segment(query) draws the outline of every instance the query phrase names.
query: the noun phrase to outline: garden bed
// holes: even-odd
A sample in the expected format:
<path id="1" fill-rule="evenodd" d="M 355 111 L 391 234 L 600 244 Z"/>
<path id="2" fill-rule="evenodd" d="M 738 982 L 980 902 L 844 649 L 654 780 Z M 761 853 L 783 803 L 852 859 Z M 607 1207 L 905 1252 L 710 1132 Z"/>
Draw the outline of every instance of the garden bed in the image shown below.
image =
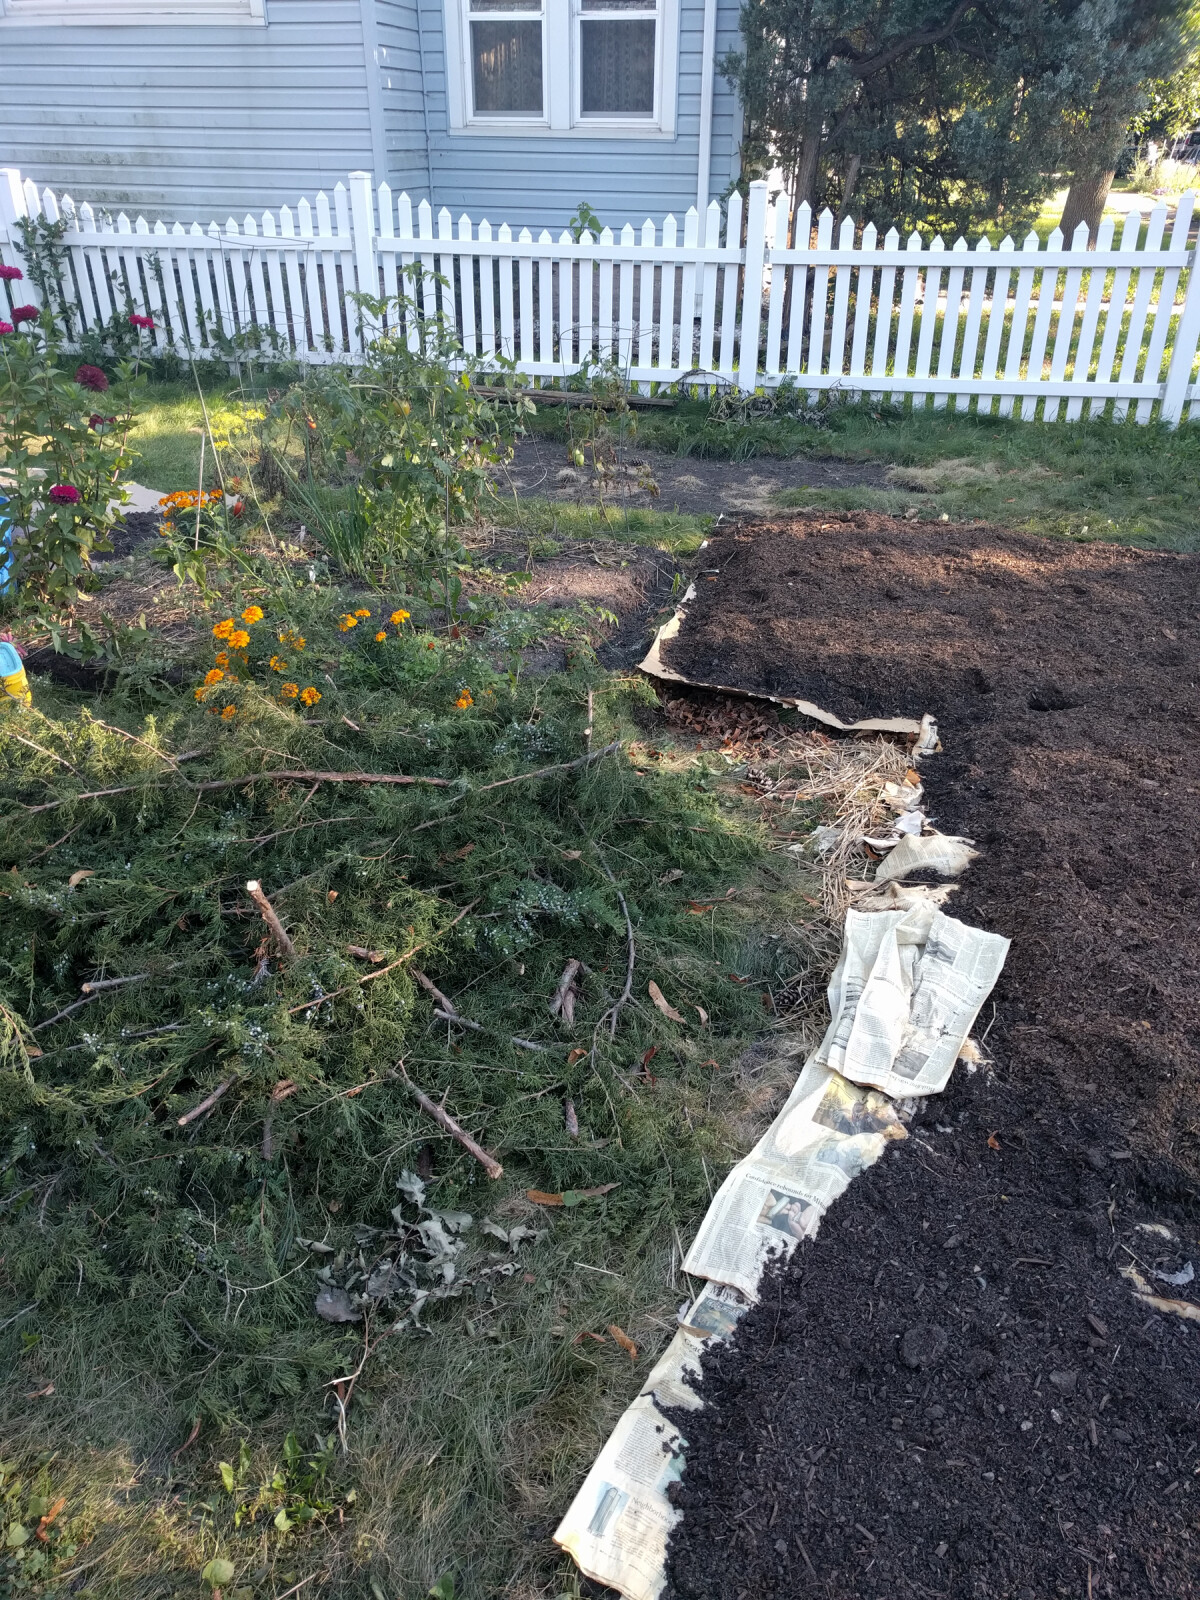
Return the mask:
<path id="1" fill-rule="evenodd" d="M 1137 1301 L 1119 1268 L 1177 1273 L 1194 1254 L 1199 1071 L 1193 815 L 1200 779 L 1196 734 L 1197 560 L 1091 544 L 1052 543 L 993 529 L 914 525 L 866 514 L 730 527 L 706 547 L 698 596 L 666 658 L 675 670 L 749 690 L 804 695 L 842 716 L 933 712 L 945 750 L 922 769 L 937 826 L 973 836 L 984 850 L 950 904 L 954 914 L 1012 937 L 1012 951 L 983 1024 L 993 1065 L 926 1107 L 912 1139 L 853 1189 L 708 1369 L 708 1409 L 687 1423 L 691 1446 L 672 1558 L 673 1592 L 686 1597 L 762 1594 L 1015 1596 L 1196 1593 L 1194 1404 L 1200 1375 L 1198 1329 Z M 903 1334 L 930 1322 L 946 1333 L 946 1351 L 927 1369 L 904 1365 Z M 1194 1283 L 1158 1292 L 1198 1300 Z"/>

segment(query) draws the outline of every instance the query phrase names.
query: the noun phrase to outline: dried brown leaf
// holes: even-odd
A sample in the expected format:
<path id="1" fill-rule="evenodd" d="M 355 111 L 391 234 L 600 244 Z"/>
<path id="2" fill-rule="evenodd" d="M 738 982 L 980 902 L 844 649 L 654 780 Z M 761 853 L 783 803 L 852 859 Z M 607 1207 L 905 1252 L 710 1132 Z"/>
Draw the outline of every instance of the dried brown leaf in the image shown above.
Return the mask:
<path id="1" fill-rule="evenodd" d="M 676 1023 L 685 1024 L 685 1018 L 667 1001 L 658 985 L 652 979 L 648 984 L 648 994 L 656 1008 L 665 1016 Z"/>
<path id="2" fill-rule="evenodd" d="M 73 888 L 79 885 L 82 881 L 96 874 L 94 869 L 81 869 L 72 873 L 68 881 L 68 887 Z"/>
<path id="3" fill-rule="evenodd" d="M 636 1361 L 638 1354 L 638 1346 L 616 1323 L 608 1326 L 607 1330 L 619 1347 L 627 1353 L 632 1361 Z"/>

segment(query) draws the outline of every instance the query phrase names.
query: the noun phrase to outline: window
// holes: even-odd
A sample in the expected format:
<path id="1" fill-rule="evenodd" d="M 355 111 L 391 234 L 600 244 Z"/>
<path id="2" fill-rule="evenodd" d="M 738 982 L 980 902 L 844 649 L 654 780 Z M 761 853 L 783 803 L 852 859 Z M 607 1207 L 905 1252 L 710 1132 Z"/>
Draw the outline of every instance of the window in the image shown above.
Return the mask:
<path id="1" fill-rule="evenodd" d="M 629 136 L 674 132 L 678 0 L 447 0 L 447 54 L 460 68 L 449 73 L 451 127 L 456 130 L 483 128 L 499 133 L 604 133 Z"/>
<path id="2" fill-rule="evenodd" d="M 265 0 L 0 0 L 0 24 L 34 26 L 102 26 L 183 25 L 262 26 L 266 25 Z"/>
<path id="3" fill-rule="evenodd" d="M 653 117 L 655 100 L 657 9 L 652 0 L 581 0 L 578 21 L 579 107 L 581 117 Z"/>
<path id="4" fill-rule="evenodd" d="M 542 0 L 470 0 L 469 45 L 474 113 L 479 117 L 544 117 Z"/>

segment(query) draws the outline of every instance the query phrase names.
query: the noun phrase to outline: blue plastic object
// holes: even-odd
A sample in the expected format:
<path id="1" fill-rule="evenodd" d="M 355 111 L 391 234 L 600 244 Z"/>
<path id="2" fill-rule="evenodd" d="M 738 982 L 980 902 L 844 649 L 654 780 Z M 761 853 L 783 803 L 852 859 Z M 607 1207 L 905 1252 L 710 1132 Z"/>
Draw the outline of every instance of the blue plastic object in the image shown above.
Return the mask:
<path id="1" fill-rule="evenodd" d="M 12 587 L 11 571 L 12 561 L 11 536 L 11 523 L 4 509 L 9 503 L 7 497 L 0 495 L 0 594 L 7 593 Z"/>
<path id="2" fill-rule="evenodd" d="M 16 674 L 22 670 L 23 664 L 19 653 L 11 643 L 0 641 L 0 679 Z"/>

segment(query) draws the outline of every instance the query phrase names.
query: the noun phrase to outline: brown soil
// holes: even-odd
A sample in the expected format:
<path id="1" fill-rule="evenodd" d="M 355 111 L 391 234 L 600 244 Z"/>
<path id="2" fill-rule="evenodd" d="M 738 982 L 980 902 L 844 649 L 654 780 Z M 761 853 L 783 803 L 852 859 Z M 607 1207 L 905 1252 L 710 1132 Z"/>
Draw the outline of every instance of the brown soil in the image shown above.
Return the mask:
<path id="1" fill-rule="evenodd" d="M 781 492 L 801 489 L 880 488 L 890 487 L 886 465 L 840 461 L 832 458 L 754 458 L 742 463 L 671 455 L 640 448 L 635 440 L 622 450 L 612 478 L 603 492 L 606 503 L 689 513 L 770 512 Z M 569 467 L 566 444 L 532 435 L 518 441 L 506 478 L 520 496 L 542 496 L 570 503 L 598 504 L 598 488 L 590 473 L 577 473 Z"/>
<path id="2" fill-rule="evenodd" d="M 1200 747 L 1196 743 L 1200 562 L 1196 558 L 1045 541 L 993 529 L 918 525 L 860 514 L 730 527 L 704 551 L 700 593 L 667 660 L 679 671 L 734 687 L 801 694 L 842 715 L 934 712 L 946 751 L 922 768 L 937 825 L 973 836 L 984 848 L 949 909 L 1014 941 L 986 1018 L 995 1074 L 960 1075 L 906 1145 L 854 1187 L 708 1371 L 711 1405 L 688 1424 L 691 1446 L 670 1570 L 678 1596 L 794 1595 L 1018 1597 L 1200 1594 L 1194 1538 L 1200 1329 L 1141 1306 L 1116 1270 L 1132 1259 L 1170 1271 L 1195 1254 L 1200 1153 L 1200 943 L 1195 932 Z M 949 1341 L 935 1368 L 911 1371 L 899 1355 L 899 1336 L 919 1321 L 937 1322 Z M 1135 1229 L 1145 1220 L 1175 1228 L 1180 1244 Z M 1051 1372 L 1077 1374 L 1054 1403 Z M 1161 1292 L 1199 1299 L 1198 1281 Z M 1089 1312 L 1109 1329 L 1102 1345 Z"/>

